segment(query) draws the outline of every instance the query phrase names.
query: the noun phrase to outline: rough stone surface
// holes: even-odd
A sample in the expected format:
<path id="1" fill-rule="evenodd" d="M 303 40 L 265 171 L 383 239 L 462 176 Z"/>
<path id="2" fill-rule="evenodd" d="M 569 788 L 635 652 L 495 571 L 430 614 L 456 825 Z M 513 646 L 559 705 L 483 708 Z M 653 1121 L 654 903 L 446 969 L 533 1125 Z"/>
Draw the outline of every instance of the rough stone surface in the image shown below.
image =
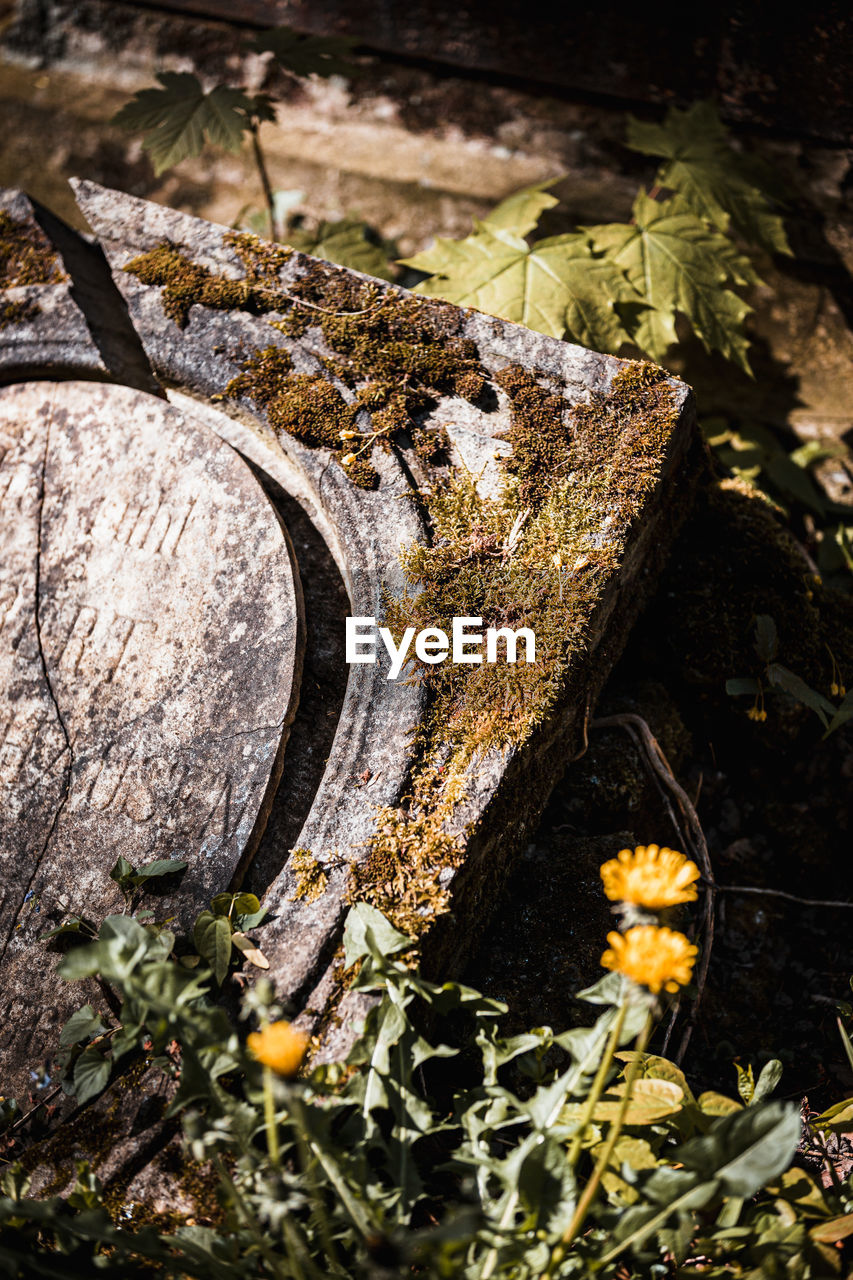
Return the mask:
<path id="1" fill-rule="evenodd" d="M 0 1067 L 5 1089 L 24 1059 L 45 1053 L 66 1005 L 51 974 L 54 959 L 36 939 L 69 913 L 97 920 L 120 902 L 107 874 L 119 853 L 137 866 L 161 858 L 183 858 L 190 864 L 169 906 L 183 920 L 231 882 L 260 834 L 278 777 L 286 730 L 295 709 L 301 663 L 299 607 L 286 536 L 250 471 L 220 439 L 157 398 L 116 386 L 68 382 L 19 384 L 0 392 L 0 856 L 3 866 Z"/>
<path id="2" fill-rule="evenodd" d="M 411 504 L 399 499 L 412 492 L 413 478 L 397 452 L 374 448 L 371 460 L 381 476 L 377 492 L 354 488 L 328 449 L 311 448 L 283 432 L 276 433 L 248 400 L 224 410 L 211 405 L 240 370 L 241 352 L 274 344 L 286 348 L 296 372 L 326 375 L 323 343 L 311 328 L 301 339 L 286 339 L 267 319 L 238 311 L 223 314 L 195 303 L 182 329 L 164 314 L 160 291 L 123 270 L 131 259 L 165 241 L 186 247 L 196 262 L 233 279 L 244 267 L 224 228 L 85 182 L 73 184 L 81 208 L 102 243 L 151 366 L 175 402 L 199 414 L 258 467 L 300 501 L 326 539 L 347 587 L 352 615 L 380 616 L 383 592 L 401 588 L 400 548 L 427 535 Z M 398 804 L 406 792 L 412 760 L 412 735 L 423 713 L 417 687 L 387 682 L 382 665 L 351 668 L 346 696 L 326 769 L 294 847 L 310 849 L 327 873 L 327 890 L 313 901 L 300 895 L 300 881 L 289 859 L 280 865 L 265 894 L 271 915 L 261 932 L 279 992 L 299 1007 L 321 1012 L 329 1000 L 329 969 L 345 915 L 349 864 L 364 859 L 379 806 Z M 667 492 L 680 482 L 683 455 L 691 437 L 692 405 L 685 385 L 671 383 L 678 418 L 660 474 L 660 486 L 605 593 L 589 632 L 583 696 L 560 710 L 525 749 L 492 750 L 472 763 L 451 828 L 468 833 L 465 868 L 446 879 L 458 886 L 458 908 L 469 926 L 487 915 L 490 898 L 514 849 L 522 846 L 565 759 L 566 749 L 622 644 L 631 619 L 671 536 L 668 518 L 682 507 Z M 514 361 L 554 381 L 568 406 L 585 402 L 592 391 L 606 395 L 622 362 L 472 311 L 465 313 L 461 334 L 475 344 L 481 366 L 493 374 Z M 435 419 L 449 423 L 453 463 L 460 469 L 506 447 L 500 438 L 512 422 L 508 398 L 495 384 L 494 395 L 481 408 L 448 395 L 436 397 Z M 449 965 L 457 964 L 474 934 L 449 922 L 432 932 Z M 315 261 L 295 252 L 285 261 L 278 279 L 285 292 Z M 402 301 L 409 295 L 391 286 L 379 287 Z M 492 488 L 495 476 L 484 472 L 483 481 Z"/>
<path id="3" fill-rule="evenodd" d="M 251 397 L 235 397 L 228 387 L 251 353 L 275 345 L 285 351 L 295 374 L 330 380 L 343 401 L 351 405 L 356 392 L 336 374 L 320 327 L 310 325 L 296 336 L 275 326 L 282 312 L 221 311 L 194 302 L 181 327 L 164 312 L 162 291 L 124 270 L 131 260 L 168 240 L 214 274 L 237 280 L 246 267 L 227 229 L 86 182 L 75 185 L 78 201 L 112 269 L 112 280 L 145 360 L 177 413 L 210 429 L 243 455 L 278 503 L 288 528 L 299 530 L 298 553 L 307 584 L 310 686 L 299 711 L 297 743 L 288 743 L 279 791 L 255 858 L 250 840 L 239 868 L 270 911 L 257 933 L 279 996 L 310 1029 L 322 1032 L 325 1055 L 344 1053 L 364 1005 L 343 995 L 336 960 L 354 867 L 366 859 L 381 806 L 404 807 L 418 761 L 417 732 L 428 710 L 424 685 L 386 680 L 387 663 L 350 667 L 340 679 L 342 614 L 382 617 L 392 595 L 407 585 L 399 558 L 403 547 L 431 536 L 415 501 L 415 490 L 437 477 L 401 437 L 385 450 L 375 443 L 369 458 L 378 476 L 374 491 L 353 486 L 333 449 L 310 445 L 274 425 Z M 654 457 L 654 485 L 623 544 L 612 516 L 603 517 L 598 538 L 613 545 L 614 558 L 562 699 L 523 747 L 493 748 L 471 756 L 444 827 L 465 847 L 461 865 L 440 867 L 436 881 L 453 892 L 452 912 L 439 917 L 425 937 L 425 959 L 449 974 L 463 962 L 518 851 L 528 843 L 549 792 L 579 743 L 581 727 L 655 578 L 691 493 L 693 410 L 688 387 L 672 379 L 669 384 L 671 430 Z M 494 493 L 503 477 L 493 454 L 505 452 L 513 408 L 498 374 L 517 363 L 551 388 L 568 410 L 609 394 L 622 362 L 471 311 L 457 311 L 449 331 L 470 344 L 488 384 L 476 403 L 435 391 L 429 418 L 451 437 L 444 470 L 479 474 L 481 489 Z M 290 291 L 318 262 L 295 251 L 281 259 L 277 282 L 285 311 Z M 326 876 L 320 893 L 307 892 L 290 851 L 308 850 Z M 151 1134 L 143 1152 L 131 1145 L 110 1177 L 127 1180 L 160 1141 Z M 614 446 L 613 467 L 630 464 L 635 438 L 627 431 Z M 388 303 L 411 307 L 410 294 L 376 282 Z M 228 708 L 211 698 L 210 715 L 220 737 Z M 183 885 L 174 902 L 186 915 L 193 899 Z M 38 1155 L 48 1178 L 53 1157 L 47 1148 Z M 39 374 L 37 347 L 33 349 L 30 377 Z M 354 273 L 324 266 L 344 282 Z M 92 328 L 91 300 L 82 300 L 87 322 Z"/>

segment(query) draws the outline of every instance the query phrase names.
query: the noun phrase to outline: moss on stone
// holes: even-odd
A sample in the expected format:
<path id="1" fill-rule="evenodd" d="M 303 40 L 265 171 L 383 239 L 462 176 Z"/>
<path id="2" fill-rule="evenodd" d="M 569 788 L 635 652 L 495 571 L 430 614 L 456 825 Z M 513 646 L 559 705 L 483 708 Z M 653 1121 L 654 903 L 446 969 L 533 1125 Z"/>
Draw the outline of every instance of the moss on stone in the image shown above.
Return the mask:
<path id="1" fill-rule="evenodd" d="M 188 320 L 190 307 L 195 303 L 219 310 L 249 309 L 253 299 L 253 288 L 248 282 L 216 275 L 207 268 L 193 261 L 176 245 L 165 241 L 153 249 L 136 257 L 124 267 L 125 271 L 136 276 L 143 284 L 162 288 L 162 304 L 165 314 L 180 327 L 184 327 Z"/>
<path id="2" fill-rule="evenodd" d="M 6 212 L 0 209 L 0 287 L 5 288 L 33 285 L 63 283 L 66 278 L 59 265 L 59 259 L 50 241 L 33 221 L 15 219 Z"/>
<path id="3" fill-rule="evenodd" d="M 378 812 L 375 832 L 366 861 L 352 866 L 347 898 L 351 902 L 366 901 L 381 911 L 402 931 L 417 938 L 435 917 L 449 910 L 451 897 L 450 888 L 440 880 L 443 873 L 460 866 L 464 856 L 463 841 L 443 830 L 439 815 L 422 810 L 386 807 Z"/>
<path id="4" fill-rule="evenodd" d="M 0 328 L 20 324 L 30 323 L 41 313 L 41 309 L 32 297 L 0 303 Z"/>
<path id="5" fill-rule="evenodd" d="M 400 928 L 420 935 L 448 906 L 448 894 L 437 879 L 441 868 L 458 865 L 447 826 L 464 792 L 472 757 L 497 749 L 521 746 L 568 692 L 574 662 L 586 649 L 590 624 L 606 584 L 625 548 L 631 527 L 658 479 L 664 452 L 678 412 L 664 373 L 653 366 L 626 364 L 609 391 L 573 408 L 532 374 L 513 365 L 495 378 L 511 398 L 512 422 L 507 435 L 513 451 L 504 463 L 508 479 L 499 498 L 481 497 L 470 477 L 453 476 L 437 483 L 425 500 L 434 538 L 430 546 L 412 545 L 403 555 L 411 590 L 387 603 L 387 621 L 398 638 L 406 627 L 451 629 L 454 616 L 481 616 L 484 627 L 531 628 L 536 638 L 536 663 L 461 665 L 446 663 L 420 666 L 416 674 L 431 694 L 417 744 L 417 757 L 408 804 L 382 812 L 365 864 L 353 871 L 353 893 L 381 907 Z"/>
<path id="6" fill-rule="evenodd" d="M 347 403 L 337 388 L 323 376 L 292 373 L 292 359 L 282 347 L 270 346 L 256 353 L 245 362 L 242 372 L 227 385 L 226 396 L 247 396 L 264 410 L 268 421 L 275 431 L 288 433 L 312 447 L 325 447 L 333 451 L 352 482 L 360 487 L 373 488 L 378 480 L 376 471 L 361 451 L 370 446 L 371 440 L 360 433 L 356 424 L 358 405 Z"/>
<path id="7" fill-rule="evenodd" d="M 134 275 L 144 284 L 162 288 L 162 303 L 165 314 L 181 328 L 187 324 L 190 306 L 197 304 L 218 310 L 245 310 L 259 315 L 277 310 L 282 304 L 282 288 L 278 275 L 292 251 L 280 246 L 268 245 L 249 235 L 233 233 L 225 237 L 226 241 L 238 254 L 246 274 L 243 280 L 217 274 L 193 260 L 181 246 L 165 241 L 135 258 L 125 266 L 124 271 Z"/>
<path id="8" fill-rule="evenodd" d="M 289 857 L 289 865 L 298 879 L 293 900 L 303 900 L 310 903 L 315 901 L 325 893 L 328 883 L 328 879 L 322 864 L 315 858 L 310 849 L 300 847 L 292 850 Z"/>
<path id="9" fill-rule="evenodd" d="M 592 394 L 586 403 L 571 406 L 549 377 L 512 364 L 493 377 L 509 398 L 512 414 L 504 491 L 499 498 L 481 498 L 470 476 L 441 479 L 425 497 L 425 513 L 432 526 L 432 545 L 411 545 L 403 555 L 411 590 L 387 604 L 387 623 L 400 635 L 406 627 L 452 629 L 453 616 L 482 616 L 484 627 L 530 628 L 536 636 L 536 663 L 420 666 L 417 677 L 429 688 L 429 707 L 416 744 L 411 796 L 405 806 L 383 811 L 365 861 L 354 869 L 350 893 L 382 907 L 399 927 L 420 933 L 450 905 L 439 871 L 456 866 L 461 843 L 447 829 L 474 754 L 523 744 L 566 694 L 574 659 L 585 649 L 590 621 L 626 545 L 629 531 L 656 482 L 677 412 L 664 371 L 646 363 L 628 362 L 616 374 L 608 394 Z M 245 281 L 226 280 L 190 262 L 173 245 L 163 245 L 127 266 L 142 280 L 164 287 L 164 307 L 182 324 L 193 300 L 214 307 L 284 313 L 272 326 L 293 340 L 319 328 L 326 350 L 322 356 L 329 379 L 294 373 L 287 351 L 273 345 L 252 354 L 225 393 L 252 398 L 276 430 L 289 432 L 307 444 L 332 449 L 353 482 L 370 488 L 377 479 L 366 449 L 407 435 L 420 455 L 432 461 L 448 448 L 446 433 L 426 429 L 421 422 L 439 396 L 455 395 L 477 402 L 489 381 L 474 342 L 464 335 L 465 313 L 453 305 L 380 289 L 375 283 L 320 261 L 312 264 L 282 285 L 278 279 L 284 260 L 250 240 L 233 242 L 246 269 Z M 350 403 L 330 379 L 355 393 Z M 371 427 L 359 430 L 360 415 L 369 415 Z"/>

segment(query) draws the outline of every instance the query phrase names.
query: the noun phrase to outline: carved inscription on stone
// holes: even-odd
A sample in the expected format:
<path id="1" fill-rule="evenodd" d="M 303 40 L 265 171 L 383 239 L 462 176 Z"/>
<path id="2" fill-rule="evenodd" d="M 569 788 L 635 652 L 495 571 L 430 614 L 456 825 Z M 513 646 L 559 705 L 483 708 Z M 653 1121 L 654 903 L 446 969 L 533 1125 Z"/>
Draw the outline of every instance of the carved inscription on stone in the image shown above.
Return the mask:
<path id="1" fill-rule="evenodd" d="M 68 382 L 23 384 L 0 391 L 0 1011 L 0 1067 L 13 1074 L 23 1068 L 22 1053 L 46 1052 L 67 1010 L 40 934 L 68 912 L 96 920 L 117 905 L 108 871 L 120 854 L 136 865 L 160 858 L 183 858 L 190 864 L 168 910 L 191 916 L 213 893 L 227 887 L 260 833 L 277 776 L 298 690 L 300 621 L 287 541 L 277 516 L 248 468 L 227 445 L 160 399 L 122 387 Z M 8 1079 L 0 1078 L 0 1092 L 12 1092 Z"/>

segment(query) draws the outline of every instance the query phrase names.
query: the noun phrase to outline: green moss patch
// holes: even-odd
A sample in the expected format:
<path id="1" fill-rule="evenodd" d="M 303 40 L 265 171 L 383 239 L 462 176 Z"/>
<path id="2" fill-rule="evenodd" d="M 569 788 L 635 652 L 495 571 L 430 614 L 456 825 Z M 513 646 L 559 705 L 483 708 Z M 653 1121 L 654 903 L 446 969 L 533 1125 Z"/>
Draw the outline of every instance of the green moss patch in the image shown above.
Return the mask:
<path id="1" fill-rule="evenodd" d="M 0 329 L 10 325 L 29 323 L 35 319 L 41 313 L 41 309 L 33 299 L 25 298 L 0 304 Z"/>
<path id="2" fill-rule="evenodd" d="M 421 935 L 449 903 L 437 880 L 439 868 L 458 865 L 458 849 L 444 829 L 465 789 L 465 775 L 474 757 L 496 748 L 521 746 L 569 692 L 574 664 L 587 647 L 590 622 L 609 578 L 619 564 L 631 527 L 656 483 L 677 412 L 664 372 L 653 366 L 629 364 L 616 376 L 609 394 L 571 408 L 525 369 L 511 367 L 497 376 L 512 401 L 512 423 L 507 435 L 514 450 L 504 463 L 508 479 L 499 499 L 481 497 L 470 478 L 456 476 L 438 483 L 426 500 L 434 538 L 430 546 L 412 545 L 403 556 L 412 591 L 387 603 L 388 624 L 399 638 L 406 627 L 438 627 L 450 634 L 453 616 L 482 616 L 484 627 L 531 628 L 536 638 L 535 664 L 422 665 L 416 675 L 430 690 L 429 708 L 416 745 L 417 760 L 408 802 L 395 811 L 382 810 L 365 864 L 353 871 L 353 893 L 383 910 L 402 929 Z"/>
<path id="3" fill-rule="evenodd" d="M 59 265 L 59 259 L 49 240 L 34 222 L 14 219 L 7 212 L 0 210 L 0 287 L 7 288 L 31 285 L 62 283 L 66 278 Z"/>
<path id="4" fill-rule="evenodd" d="M 322 864 L 315 858 L 310 849 L 300 847 L 292 850 L 289 859 L 289 866 L 298 879 L 294 899 L 303 900 L 310 903 L 315 901 L 325 893 L 328 883 L 328 879 Z"/>

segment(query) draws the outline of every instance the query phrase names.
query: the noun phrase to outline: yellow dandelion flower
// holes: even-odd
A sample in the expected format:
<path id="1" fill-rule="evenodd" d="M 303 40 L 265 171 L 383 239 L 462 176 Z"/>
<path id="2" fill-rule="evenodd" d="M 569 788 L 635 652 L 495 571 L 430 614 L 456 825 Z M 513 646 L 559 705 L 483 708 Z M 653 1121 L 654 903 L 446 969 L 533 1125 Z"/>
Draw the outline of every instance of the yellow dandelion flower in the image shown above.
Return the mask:
<path id="1" fill-rule="evenodd" d="M 698 880 L 700 874 L 696 865 L 682 854 L 667 847 L 662 848 L 654 844 L 620 851 L 617 857 L 602 865 L 600 871 L 606 896 L 613 901 L 621 901 L 656 910 L 697 899 L 697 890 L 694 881 Z"/>
<path id="2" fill-rule="evenodd" d="M 623 934 L 614 931 L 608 934 L 609 947 L 602 956 L 601 963 L 604 968 L 617 971 L 656 994 L 662 989 L 672 993 L 689 983 L 698 950 L 683 934 L 664 927 L 645 925 L 633 927 Z"/>
<path id="3" fill-rule="evenodd" d="M 310 1040 L 305 1034 L 292 1026 L 287 1020 L 271 1023 L 260 1031 L 251 1033 L 247 1038 L 248 1047 L 256 1059 L 283 1077 L 295 1076 L 305 1055 Z"/>

